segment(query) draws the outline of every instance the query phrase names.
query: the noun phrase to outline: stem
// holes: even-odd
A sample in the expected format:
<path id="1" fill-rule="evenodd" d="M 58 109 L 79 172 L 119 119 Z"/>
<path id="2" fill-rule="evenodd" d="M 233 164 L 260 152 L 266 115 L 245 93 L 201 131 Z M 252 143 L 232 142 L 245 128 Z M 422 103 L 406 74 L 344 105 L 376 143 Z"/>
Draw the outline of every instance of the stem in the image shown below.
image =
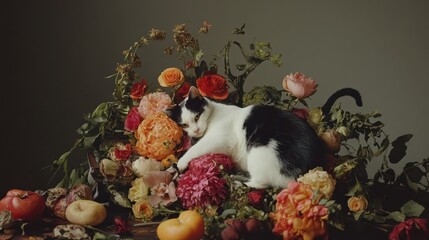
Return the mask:
<path id="1" fill-rule="evenodd" d="M 146 226 L 157 225 L 161 223 L 162 222 L 149 222 L 147 223 L 137 223 L 132 226 L 137 227 L 142 227 Z"/>

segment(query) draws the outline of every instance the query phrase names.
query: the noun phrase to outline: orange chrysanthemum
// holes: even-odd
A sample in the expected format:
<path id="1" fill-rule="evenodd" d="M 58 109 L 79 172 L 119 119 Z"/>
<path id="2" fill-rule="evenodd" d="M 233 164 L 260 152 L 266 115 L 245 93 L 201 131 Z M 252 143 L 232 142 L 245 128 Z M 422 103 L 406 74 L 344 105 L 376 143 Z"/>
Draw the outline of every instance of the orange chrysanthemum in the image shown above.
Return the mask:
<path id="1" fill-rule="evenodd" d="M 182 129 L 163 112 L 159 112 L 149 116 L 144 120 L 140 124 L 135 134 L 137 141 L 135 148 L 136 152 L 141 155 L 148 158 L 152 158 L 160 161 L 176 151 L 176 147 L 180 142 L 183 134 Z"/>

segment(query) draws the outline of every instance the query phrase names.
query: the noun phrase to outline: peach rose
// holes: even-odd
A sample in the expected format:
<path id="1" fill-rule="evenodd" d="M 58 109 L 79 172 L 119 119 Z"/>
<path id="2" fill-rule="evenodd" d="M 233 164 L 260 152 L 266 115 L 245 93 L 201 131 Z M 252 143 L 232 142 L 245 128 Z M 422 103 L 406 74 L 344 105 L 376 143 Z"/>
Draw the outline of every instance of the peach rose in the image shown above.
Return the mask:
<path id="1" fill-rule="evenodd" d="M 338 152 L 340 150 L 341 144 L 341 138 L 340 134 L 336 131 L 332 129 L 330 129 L 320 134 L 320 138 L 322 139 L 326 146 L 329 151 L 329 152 L 334 153 Z"/>
<path id="2" fill-rule="evenodd" d="M 297 98 L 305 98 L 310 96 L 315 93 L 317 87 L 317 83 L 311 78 L 307 77 L 304 74 L 296 72 L 298 73 L 286 75 L 282 82 L 283 88 Z"/>
<path id="3" fill-rule="evenodd" d="M 349 198 L 347 202 L 348 206 L 350 210 L 350 211 L 354 212 L 358 212 L 367 208 L 368 204 L 368 202 L 365 196 L 361 195 L 360 196 L 354 197 Z"/>
<path id="4" fill-rule="evenodd" d="M 160 112 L 162 112 L 168 108 L 172 105 L 172 101 L 170 97 L 167 93 L 163 92 L 156 92 L 144 95 L 139 104 L 138 111 L 141 117 L 144 118 L 148 117 L 150 115 Z"/>
<path id="5" fill-rule="evenodd" d="M 183 134 L 182 129 L 163 112 L 158 112 L 158 113 L 148 116 L 139 126 L 135 134 L 137 141 L 135 148 L 135 151 L 139 154 L 147 158 L 151 158 L 160 161 L 170 155 L 175 153 L 176 148 L 180 143 Z"/>
<path id="6" fill-rule="evenodd" d="M 141 219 L 144 221 L 151 220 L 154 214 L 153 209 L 147 200 L 140 200 L 132 206 L 132 211 L 136 219 Z"/>
<path id="7" fill-rule="evenodd" d="M 325 198 L 329 199 L 332 195 L 335 189 L 336 182 L 335 181 L 329 174 L 320 167 L 311 170 L 307 173 L 297 179 L 298 182 L 301 182 L 306 184 L 310 186 L 313 191 L 318 190 L 319 193 Z"/>
<path id="8" fill-rule="evenodd" d="M 158 78 L 158 80 L 161 86 L 166 87 L 172 87 L 180 84 L 185 80 L 184 75 L 180 69 L 176 68 L 167 68 L 162 72 Z"/>

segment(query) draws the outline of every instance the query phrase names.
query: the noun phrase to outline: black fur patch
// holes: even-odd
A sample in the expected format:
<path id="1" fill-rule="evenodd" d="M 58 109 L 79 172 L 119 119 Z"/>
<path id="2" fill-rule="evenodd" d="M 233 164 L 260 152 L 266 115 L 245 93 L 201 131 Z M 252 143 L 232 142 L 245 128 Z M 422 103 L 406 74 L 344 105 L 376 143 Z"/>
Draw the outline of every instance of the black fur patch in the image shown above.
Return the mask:
<path id="1" fill-rule="evenodd" d="M 181 107 L 180 105 L 175 105 L 174 107 L 166 110 L 166 114 L 174 121 L 177 123 L 181 123 L 182 120 L 181 117 L 182 112 Z"/>
<path id="2" fill-rule="evenodd" d="M 304 121 L 291 112 L 285 111 L 272 106 L 254 106 L 244 123 L 243 128 L 246 132 L 247 147 L 249 148 L 268 145 L 271 140 L 275 140 L 278 143 L 277 150 L 278 155 L 281 160 L 281 166 L 280 173 L 297 177 L 299 174 L 303 174 L 317 165 L 316 161 L 322 157 L 322 142 L 311 127 Z"/>
<path id="3" fill-rule="evenodd" d="M 185 105 L 186 108 L 195 113 L 200 113 L 204 111 L 204 107 L 208 104 L 206 100 L 202 97 L 200 96 L 199 96 L 192 98 L 190 97 L 186 100 Z"/>

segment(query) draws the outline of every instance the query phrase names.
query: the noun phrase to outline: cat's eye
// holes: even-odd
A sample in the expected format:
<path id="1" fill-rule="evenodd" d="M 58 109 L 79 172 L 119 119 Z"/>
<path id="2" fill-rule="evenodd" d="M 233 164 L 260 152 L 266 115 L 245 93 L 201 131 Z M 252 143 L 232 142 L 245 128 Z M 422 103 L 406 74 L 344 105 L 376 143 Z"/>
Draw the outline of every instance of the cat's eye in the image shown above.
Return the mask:
<path id="1" fill-rule="evenodd" d="M 184 128 L 188 128 L 190 126 L 187 124 L 181 124 L 181 127 Z"/>
<path id="2" fill-rule="evenodd" d="M 198 113 L 195 117 L 194 119 L 196 123 L 198 121 L 201 115 L 201 113 Z"/>

